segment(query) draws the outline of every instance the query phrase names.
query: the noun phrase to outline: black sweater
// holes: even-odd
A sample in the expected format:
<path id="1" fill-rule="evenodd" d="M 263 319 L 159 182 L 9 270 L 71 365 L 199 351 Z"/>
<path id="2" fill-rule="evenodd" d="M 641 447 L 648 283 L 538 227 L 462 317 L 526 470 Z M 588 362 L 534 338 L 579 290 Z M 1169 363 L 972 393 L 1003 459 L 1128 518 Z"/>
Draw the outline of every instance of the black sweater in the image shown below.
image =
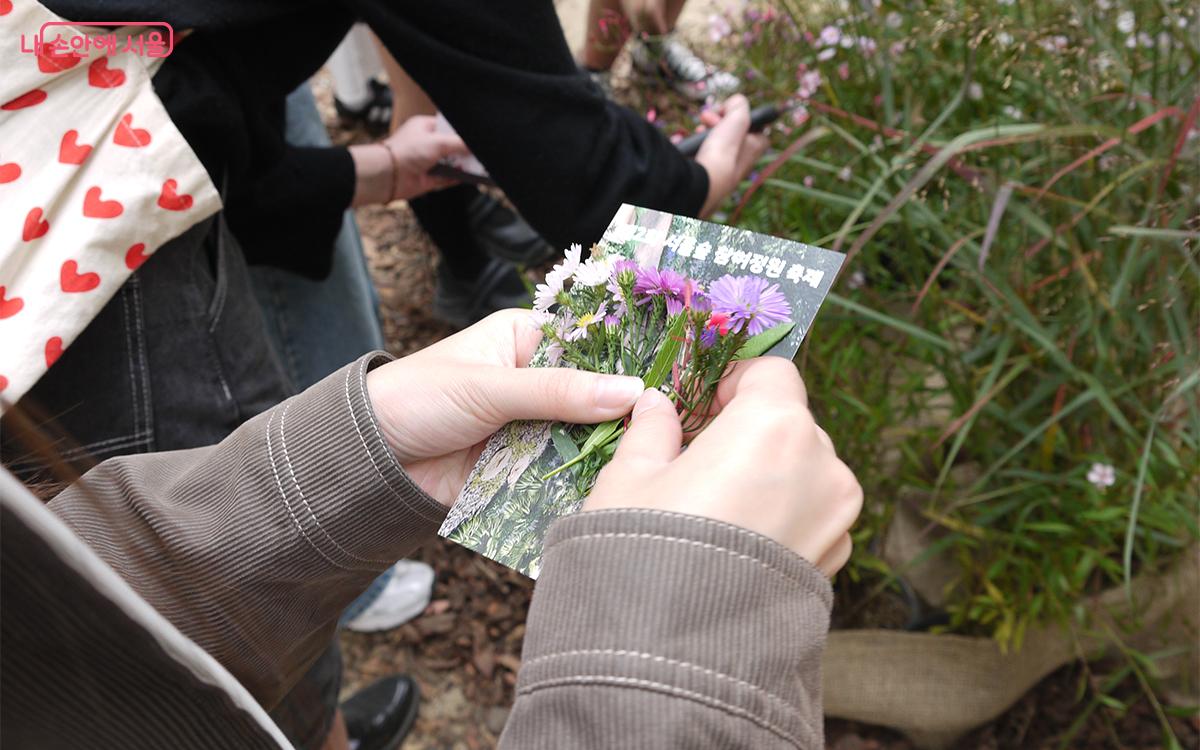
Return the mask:
<path id="1" fill-rule="evenodd" d="M 331 245 L 354 190 L 354 167 L 345 148 L 294 148 L 283 142 L 284 101 L 287 94 L 318 70 L 357 17 L 366 22 L 442 111 L 528 221 L 556 246 L 597 240 L 622 201 L 688 215 L 697 214 L 708 192 L 707 174 L 699 165 L 681 156 L 665 137 L 636 113 L 612 103 L 575 66 L 551 0 L 423 0 L 346 0 L 342 3 L 281 0 L 43 0 L 50 9 L 68 19 L 169 21 L 177 31 L 193 30 L 164 63 L 153 83 L 173 120 L 225 194 L 228 220 L 251 262 L 278 264 L 318 278 L 328 273 Z"/>

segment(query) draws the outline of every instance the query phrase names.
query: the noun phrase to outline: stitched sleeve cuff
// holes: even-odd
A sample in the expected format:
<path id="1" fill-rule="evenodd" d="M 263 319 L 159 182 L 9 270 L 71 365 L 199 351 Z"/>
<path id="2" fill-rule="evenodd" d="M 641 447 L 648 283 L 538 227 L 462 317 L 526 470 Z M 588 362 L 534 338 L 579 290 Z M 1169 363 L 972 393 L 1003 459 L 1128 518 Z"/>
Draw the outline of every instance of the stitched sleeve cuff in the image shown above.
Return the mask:
<path id="1" fill-rule="evenodd" d="M 320 555 L 336 567 L 385 569 L 402 553 L 437 530 L 447 510 L 416 486 L 404 471 L 382 435 L 366 389 L 366 373 L 393 359 L 380 351 L 362 357 L 276 409 L 270 414 L 264 438 L 278 497 L 301 537 Z"/>
<path id="2" fill-rule="evenodd" d="M 688 732 L 719 715 L 712 727 L 726 739 L 754 737 L 754 746 L 821 746 L 820 662 L 829 620 L 832 596 L 829 581 L 811 564 L 775 542 L 741 528 L 695 516 L 633 509 L 582 513 L 557 521 L 548 534 L 544 567 L 533 599 L 517 698 L 593 686 L 641 693 L 641 701 L 657 702 L 666 715 L 695 714 Z"/>

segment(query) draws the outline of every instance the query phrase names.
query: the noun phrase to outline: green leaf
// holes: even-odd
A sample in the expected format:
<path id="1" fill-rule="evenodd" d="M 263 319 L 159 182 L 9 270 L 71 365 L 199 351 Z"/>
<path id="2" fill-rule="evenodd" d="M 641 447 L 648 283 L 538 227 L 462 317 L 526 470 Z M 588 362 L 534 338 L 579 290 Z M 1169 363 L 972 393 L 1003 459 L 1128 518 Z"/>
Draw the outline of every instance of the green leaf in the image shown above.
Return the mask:
<path id="1" fill-rule="evenodd" d="M 734 356 L 733 360 L 744 360 L 761 356 L 790 334 L 796 324 L 791 322 L 783 323 L 761 332 L 750 338 L 742 345 Z"/>
<path id="2" fill-rule="evenodd" d="M 623 433 L 623 419 L 618 419 L 596 425 L 575 456 L 546 474 L 542 476 L 542 481 L 546 481 L 561 472 L 585 459 L 618 437 Z"/>
<path id="3" fill-rule="evenodd" d="M 658 388 L 664 384 L 671 373 L 672 367 L 676 360 L 683 342 L 683 333 L 687 320 L 687 316 L 682 314 L 677 316 L 666 332 L 665 339 L 648 373 L 643 379 L 646 388 Z"/>
<path id="4" fill-rule="evenodd" d="M 563 461 L 569 461 L 577 457 L 580 452 L 574 441 L 566 432 L 562 424 L 555 424 L 551 430 L 551 438 L 557 452 Z"/>
<path id="5" fill-rule="evenodd" d="M 589 454 L 597 448 L 606 443 L 622 426 L 623 419 L 618 419 L 602 423 L 597 425 L 585 441 L 580 450 L 580 455 L 585 455 Z"/>

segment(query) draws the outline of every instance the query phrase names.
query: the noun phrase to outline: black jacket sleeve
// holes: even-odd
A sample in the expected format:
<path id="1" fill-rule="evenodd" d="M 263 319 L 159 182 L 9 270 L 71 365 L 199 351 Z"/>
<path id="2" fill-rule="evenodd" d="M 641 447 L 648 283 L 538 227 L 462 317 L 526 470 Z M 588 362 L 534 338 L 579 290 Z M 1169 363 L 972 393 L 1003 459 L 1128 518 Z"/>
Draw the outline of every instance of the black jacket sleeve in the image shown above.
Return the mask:
<path id="1" fill-rule="evenodd" d="M 699 212 L 708 193 L 708 174 L 698 164 L 680 155 L 665 136 L 634 112 L 611 102 L 575 65 L 553 5 L 549 0 L 514 0 L 507 2 L 477 2 L 462 0 L 399 4 L 382 0 L 347 0 L 347 4 L 374 30 L 401 65 L 429 95 L 524 216 L 545 238 L 562 248 L 571 242 L 587 243 L 597 240 L 622 202 L 693 216 Z"/>

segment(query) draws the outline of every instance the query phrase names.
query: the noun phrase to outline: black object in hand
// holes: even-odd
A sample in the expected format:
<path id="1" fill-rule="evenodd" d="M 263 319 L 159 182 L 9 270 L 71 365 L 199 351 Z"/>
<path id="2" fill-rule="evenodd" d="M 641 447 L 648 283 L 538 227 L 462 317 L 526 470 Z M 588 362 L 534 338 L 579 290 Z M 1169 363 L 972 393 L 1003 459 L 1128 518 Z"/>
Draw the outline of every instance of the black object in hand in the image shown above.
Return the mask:
<path id="1" fill-rule="evenodd" d="M 750 114 L 750 132 L 760 132 L 768 125 L 777 120 L 788 107 L 779 107 L 773 104 L 768 104 L 753 109 Z M 711 129 L 688 136 L 676 144 L 679 151 L 685 156 L 692 157 L 696 155 Z"/>

